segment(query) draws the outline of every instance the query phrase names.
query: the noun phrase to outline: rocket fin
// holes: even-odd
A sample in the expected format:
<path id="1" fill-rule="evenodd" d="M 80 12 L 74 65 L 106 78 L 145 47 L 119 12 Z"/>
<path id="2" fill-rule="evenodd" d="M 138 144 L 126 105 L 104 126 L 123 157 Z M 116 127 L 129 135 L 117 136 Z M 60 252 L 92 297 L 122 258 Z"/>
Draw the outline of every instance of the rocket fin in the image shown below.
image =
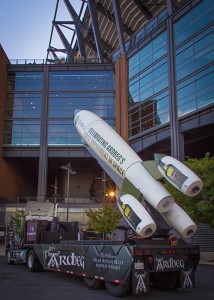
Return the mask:
<path id="1" fill-rule="evenodd" d="M 97 160 L 100 165 L 109 176 L 114 182 L 119 189 L 122 189 L 123 179 L 119 176 L 115 173 L 117 172 L 113 172 L 109 166 L 108 168 L 108 165 L 103 162 L 105 161 L 102 161 L 96 153 L 90 148 L 89 148 L 87 144 L 85 144 L 85 146 L 91 155 Z"/>
<path id="2" fill-rule="evenodd" d="M 164 177 L 161 173 L 158 168 L 157 161 L 153 160 L 148 160 L 150 161 L 143 161 L 143 163 L 142 163 L 145 168 L 155 180 L 159 180 L 164 178 Z"/>
<path id="3" fill-rule="evenodd" d="M 122 188 L 122 192 L 123 196 L 125 194 L 130 194 L 134 197 L 135 197 L 139 202 L 142 197 L 143 196 L 141 192 L 126 178 L 123 181 Z"/>

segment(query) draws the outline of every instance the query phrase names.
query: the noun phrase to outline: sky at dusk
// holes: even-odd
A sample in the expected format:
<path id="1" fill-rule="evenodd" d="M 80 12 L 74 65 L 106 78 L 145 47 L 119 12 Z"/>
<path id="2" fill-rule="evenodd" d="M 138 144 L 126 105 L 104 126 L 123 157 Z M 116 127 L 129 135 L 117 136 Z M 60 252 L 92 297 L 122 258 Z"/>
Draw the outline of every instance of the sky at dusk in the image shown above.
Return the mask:
<path id="1" fill-rule="evenodd" d="M 57 0 L 0 0 L 0 43 L 2 46 L 9 59 L 46 59 L 47 52 L 55 10 Z M 63 0 L 60 0 L 59 5 L 58 12 L 56 20 L 70 21 L 72 20 L 66 8 Z M 81 0 L 70 0 L 70 2 L 78 13 L 81 5 Z M 54 46 L 62 45 L 57 35 Z"/>

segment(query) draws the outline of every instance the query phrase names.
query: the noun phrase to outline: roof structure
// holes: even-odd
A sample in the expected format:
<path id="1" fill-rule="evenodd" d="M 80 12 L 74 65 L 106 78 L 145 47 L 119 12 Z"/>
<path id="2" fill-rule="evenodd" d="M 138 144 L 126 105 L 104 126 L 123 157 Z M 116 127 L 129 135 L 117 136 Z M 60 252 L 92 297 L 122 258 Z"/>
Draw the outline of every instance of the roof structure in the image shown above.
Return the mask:
<path id="1" fill-rule="evenodd" d="M 112 54 L 119 49 L 120 53 L 126 52 L 126 42 L 158 14 L 163 10 L 167 9 L 169 15 L 190 0 L 76 0 L 80 2 L 79 14 L 77 13 L 72 5 L 72 1 L 66 0 L 57 0 L 49 44 L 47 51 L 47 62 L 52 63 L 56 63 L 59 59 L 63 62 L 87 62 L 87 61 L 104 63 L 112 61 Z M 58 10 L 60 5 L 64 5 L 70 17 L 66 20 L 58 20 Z M 54 44 L 54 33 L 60 38 L 61 44 L 56 47 Z"/>

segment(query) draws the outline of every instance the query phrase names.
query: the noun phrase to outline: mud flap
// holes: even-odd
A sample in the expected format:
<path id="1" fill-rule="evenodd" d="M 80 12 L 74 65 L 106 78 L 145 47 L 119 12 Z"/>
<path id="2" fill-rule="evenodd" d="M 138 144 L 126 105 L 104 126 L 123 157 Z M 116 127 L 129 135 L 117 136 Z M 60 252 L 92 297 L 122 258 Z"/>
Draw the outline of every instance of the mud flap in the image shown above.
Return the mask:
<path id="1" fill-rule="evenodd" d="M 194 288 L 195 286 L 195 272 L 193 267 L 191 267 L 188 269 L 180 271 L 180 287 L 183 288 Z"/>
<path id="2" fill-rule="evenodd" d="M 148 270 L 144 267 L 144 263 L 134 263 L 134 268 L 132 271 L 132 288 L 133 294 L 147 294 L 149 291 L 150 284 L 149 283 L 149 270 Z"/>

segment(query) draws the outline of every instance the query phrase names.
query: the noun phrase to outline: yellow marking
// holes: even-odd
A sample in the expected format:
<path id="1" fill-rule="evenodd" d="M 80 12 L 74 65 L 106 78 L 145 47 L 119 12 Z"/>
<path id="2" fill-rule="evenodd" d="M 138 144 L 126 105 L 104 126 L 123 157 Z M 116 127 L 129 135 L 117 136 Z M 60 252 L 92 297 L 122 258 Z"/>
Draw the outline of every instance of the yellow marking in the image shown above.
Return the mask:
<path id="1" fill-rule="evenodd" d="M 169 167 L 167 171 L 167 176 L 170 177 L 171 177 L 172 173 L 174 172 L 174 168 L 170 167 Z"/>
<path id="2" fill-rule="evenodd" d="M 126 217 L 128 217 L 130 213 L 130 211 L 131 211 L 129 207 L 126 207 L 124 213 Z"/>
<path id="3" fill-rule="evenodd" d="M 165 171 L 167 170 L 168 166 L 166 165 L 164 165 L 163 168 Z"/>

